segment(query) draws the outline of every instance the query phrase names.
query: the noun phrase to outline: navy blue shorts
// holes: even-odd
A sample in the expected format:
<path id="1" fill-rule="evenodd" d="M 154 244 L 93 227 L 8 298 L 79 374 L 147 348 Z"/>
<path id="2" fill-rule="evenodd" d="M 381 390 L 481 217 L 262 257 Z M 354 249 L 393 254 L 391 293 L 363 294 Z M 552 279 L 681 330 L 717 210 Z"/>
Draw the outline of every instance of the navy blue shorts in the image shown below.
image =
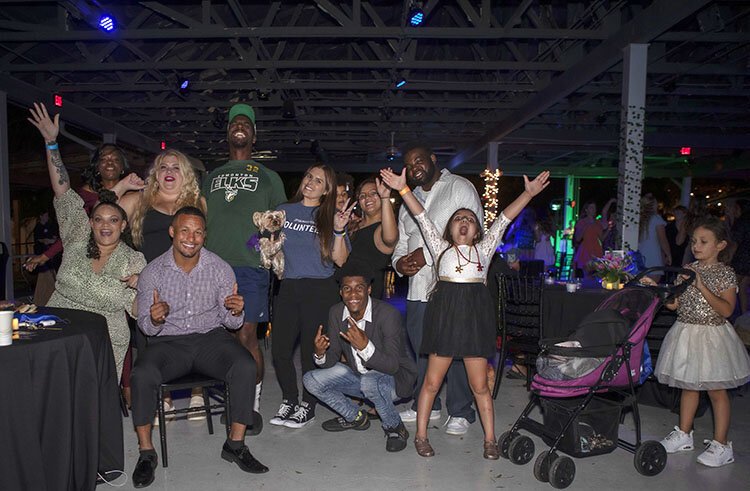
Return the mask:
<path id="1" fill-rule="evenodd" d="M 257 323 L 262 322 L 267 322 L 269 319 L 269 287 L 270 281 L 269 270 L 263 268 L 245 267 L 233 267 L 234 272 L 238 286 L 238 293 L 243 296 L 244 302 L 245 322 Z"/>

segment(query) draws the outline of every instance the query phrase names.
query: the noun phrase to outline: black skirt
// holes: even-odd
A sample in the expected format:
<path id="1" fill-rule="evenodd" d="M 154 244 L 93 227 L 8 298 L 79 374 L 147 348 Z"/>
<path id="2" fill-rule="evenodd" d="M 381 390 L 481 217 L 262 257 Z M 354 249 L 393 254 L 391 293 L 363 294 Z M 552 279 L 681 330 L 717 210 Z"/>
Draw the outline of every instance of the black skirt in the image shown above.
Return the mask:
<path id="1" fill-rule="evenodd" d="M 483 283 L 456 283 L 440 281 L 429 300 L 425 313 L 423 337 L 420 352 L 424 354 L 434 354 L 456 358 L 473 357 L 494 357 L 496 350 L 496 317 L 493 311 L 493 304 L 489 290 Z"/>

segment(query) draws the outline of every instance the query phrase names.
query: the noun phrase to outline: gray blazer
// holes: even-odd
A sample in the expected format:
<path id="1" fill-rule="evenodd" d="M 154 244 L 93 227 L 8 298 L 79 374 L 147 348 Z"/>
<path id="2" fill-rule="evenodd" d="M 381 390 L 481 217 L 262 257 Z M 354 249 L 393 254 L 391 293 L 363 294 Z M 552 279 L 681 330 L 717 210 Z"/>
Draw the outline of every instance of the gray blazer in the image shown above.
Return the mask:
<path id="1" fill-rule="evenodd" d="M 370 298 L 372 305 L 372 322 L 365 322 L 365 333 L 375 347 L 375 351 L 371 358 L 364 364 L 366 368 L 394 376 L 397 395 L 402 398 L 412 397 L 417 375 L 416 365 L 412 358 L 407 354 L 401 315 L 398 310 L 389 304 L 377 299 Z M 349 343 L 340 336 L 341 327 L 346 322 L 342 319 L 345 305 L 341 302 L 331 307 L 329 313 L 327 333 L 330 340 L 330 345 L 327 351 L 325 363 L 319 368 L 329 368 L 336 364 L 344 353 L 347 363 L 354 372 L 358 373 Z"/>

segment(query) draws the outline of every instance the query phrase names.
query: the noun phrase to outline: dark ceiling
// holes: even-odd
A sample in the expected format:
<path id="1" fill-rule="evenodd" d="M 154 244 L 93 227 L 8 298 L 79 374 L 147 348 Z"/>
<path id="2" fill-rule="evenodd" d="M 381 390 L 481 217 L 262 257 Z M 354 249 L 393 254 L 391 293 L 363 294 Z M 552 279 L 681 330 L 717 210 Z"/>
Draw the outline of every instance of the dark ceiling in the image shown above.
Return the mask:
<path id="1" fill-rule="evenodd" d="M 405 28 L 411 1 L 364 0 L 272 1 L 211 0 L 173 1 L 0 1 L 0 88 L 19 107 L 61 93 L 63 119 L 94 134 L 115 133 L 119 142 L 154 153 L 162 140 L 210 164 L 226 156 L 225 113 L 234 102 L 245 101 L 257 108 L 258 147 L 272 169 L 299 170 L 313 162 L 312 146 L 340 171 L 363 172 L 382 167 L 392 136 L 397 146 L 423 139 L 433 145 L 442 161 L 463 172 L 479 172 L 487 163 L 486 144 L 497 141 L 499 166 L 511 175 L 537 165 L 551 168 L 556 175 L 615 176 L 617 171 L 622 81 L 622 49 L 630 43 L 648 43 L 646 170 L 648 176 L 725 175 L 747 167 L 750 136 L 750 1 L 680 1 L 428 0 L 423 3 L 425 26 Z M 94 26 L 103 11 L 112 15 L 119 27 L 110 34 Z M 285 101 L 293 101 L 295 118 L 284 116 Z M 693 147 L 689 160 L 678 155 L 681 146 Z M 189 79 L 189 91 L 181 94 L 178 84 Z M 408 81 L 401 89 L 394 86 L 402 78 Z"/>

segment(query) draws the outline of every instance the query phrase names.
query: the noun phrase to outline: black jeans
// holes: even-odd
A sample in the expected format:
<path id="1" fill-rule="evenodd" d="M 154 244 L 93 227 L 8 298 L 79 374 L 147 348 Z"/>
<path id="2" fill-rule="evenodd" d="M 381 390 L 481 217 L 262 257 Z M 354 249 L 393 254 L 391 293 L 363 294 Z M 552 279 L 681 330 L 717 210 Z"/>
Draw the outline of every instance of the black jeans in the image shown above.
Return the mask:
<path id="1" fill-rule="evenodd" d="M 137 358 L 131 377 L 132 404 L 133 422 L 136 427 L 152 423 L 157 407 L 159 385 L 191 373 L 197 373 L 225 381 L 231 394 L 231 408 L 230 421 L 249 425 L 253 423 L 253 404 L 255 396 L 256 363 L 250 353 L 230 334 L 224 328 L 217 328 L 207 333 L 157 337 L 149 338 L 148 346 Z"/>
<path id="2" fill-rule="evenodd" d="M 340 301 L 337 284 L 333 277 L 322 279 L 285 279 L 281 282 L 278 294 L 275 298 L 273 311 L 272 348 L 273 363 L 284 398 L 296 404 L 299 394 L 296 370 L 293 361 L 294 350 L 298 339 L 300 340 L 301 365 L 303 374 L 315 368 L 313 359 L 315 335 L 319 326 L 323 325 L 325 333 L 329 309 Z M 314 410 L 318 400 L 304 388 L 303 399 Z"/>

